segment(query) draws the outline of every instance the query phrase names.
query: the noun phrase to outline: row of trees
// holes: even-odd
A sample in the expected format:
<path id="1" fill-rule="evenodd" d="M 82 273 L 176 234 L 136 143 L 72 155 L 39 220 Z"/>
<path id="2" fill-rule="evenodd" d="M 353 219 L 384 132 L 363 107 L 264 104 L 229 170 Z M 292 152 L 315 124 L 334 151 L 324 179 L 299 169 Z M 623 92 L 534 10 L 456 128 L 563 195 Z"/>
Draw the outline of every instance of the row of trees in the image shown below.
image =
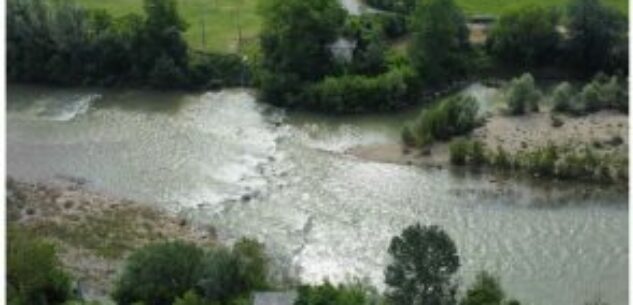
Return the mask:
<path id="1" fill-rule="evenodd" d="M 183 88 L 238 84 L 244 72 L 242 61 L 237 55 L 202 54 L 190 51 L 182 35 L 188 26 L 177 12 L 176 0 L 144 0 L 144 15 L 130 14 L 116 18 L 103 10 L 87 10 L 69 1 L 52 2 L 44 0 L 8 0 L 7 5 L 7 76 L 11 81 L 42 82 L 67 85 L 147 85 L 159 88 Z"/>
<path id="2" fill-rule="evenodd" d="M 270 0 L 262 8 L 264 23 L 261 35 L 261 60 L 258 64 L 257 76 L 263 100 L 280 106 L 311 108 L 323 111 L 341 112 L 375 111 L 389 108 L 363 98 L 365 94 L 354 94 L 360 90 L 379 96 L 397 97 L 404 100 L 396 103 L 388 97 L 382 103 L 405 105 L 421 93 L 440 89 L 461 80 L 491 72 L 511 70 L 520 72 L 546 66 L 590 76 L 599 71 L 628 74 L 626 17 L 597 0 L 572 0 L 566 10 L 551 9 L 533 5 L 516 7 L 503 14 L 493 28 L 484 47 L 470 45 L 466 17 L 453 0 L 432 0 L 400 1 L 378 0 L 370 2 L 394 12 L 360 16 L 346 16 L 336 0 L 301 1 L 297 0 Z M 414 73 L 396 86 L 379 86 L 380 81 L 372 82 L 368 79 L 380 78 L 394 70 L 403 70 L 404 65 Z M 399 55 L 389 48 L 389 37 L 400 36 L 402 31 L 409 31 L 410 41 L 407 56 Z M 340 38 L 346 38 L 355 43 L 351 60 L 345 61 L 338 60 L 332 46 Z M 323 97 L 341 96 L 349 106 L 323 101 Z M 401 88 L 406 88 L 406 94 L 393 93 Z M 392 14 L 401 15 L 406 14 L 406 18 L 394 18 Z"/>
<path id="3" fill-rule="evenodd" d="M 272 288 L 267 279 L 268 261 L 264 253 L 262 244 L 248 239 L 241 239 L 230 249 L 222 247 L 202 248 L 193 244 L 176 241 L 151 244 L 136 251 L 128 257 L 123 271 L 116 281 L 112 297 L 117 304 L 126 305 L 136 304 L 171 305 L 250 304 L 250 295 L 252 291 Z M 405 229 L 402 234 L 391 239 L 388 251 L 392 259 L 385 272 L 385 283 L 389 286 L 384 296 L 368 284 L 358 283 L 334 286 L 327 282 L 316 286 L 303 285 L 298 287 L 297 305 L 355 305 L 378 304 L 406 305 L 417 304 L 458 304 L 456 273 L 460 265 L 460 261 L 455 244 L 443 230 L 436 226 L 423 226 L 416 224 Z M 71 288 L 71 278 L 61 267 L 52 244 L 12 227 L 8 232 L 7 270 L 8 288 L 8 305 L 19 305 L 90 304 L 76 298 Z M 484 271 L 477 277 L 475 282 L 458 301 L 462 305 L 486 305 L 519 304 L 515 301 L 507 301 L 498 280 Z"/>

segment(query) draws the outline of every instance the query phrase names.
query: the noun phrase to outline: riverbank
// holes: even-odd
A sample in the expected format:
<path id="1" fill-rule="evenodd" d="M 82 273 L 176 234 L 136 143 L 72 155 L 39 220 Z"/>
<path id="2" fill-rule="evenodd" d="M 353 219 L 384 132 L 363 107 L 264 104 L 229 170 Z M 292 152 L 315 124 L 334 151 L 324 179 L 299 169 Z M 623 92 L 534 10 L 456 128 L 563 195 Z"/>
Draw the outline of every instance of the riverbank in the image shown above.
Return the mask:
<path id="1" fill-rule="evenodd" d="M 627 156 L 629 143 L 628 134 L 628 115 L 614 111 L 603 111 L 579 117 L 554 114 L 547 111 L 520 116 L 508 116 L 497 113 L 491 115 L 482 126 L 474 130 L 469 137 L 480 142 L 490 149 L 500 148 L 509 154 L 514 154 L 524 151 L 545 147 L 550 144 L 560 147 L 570 147 L 579 148 L 588 146 L 598 154 L 613 154 Z M 345 152 L 348 154 L 363 159 L 380 162 L 407 165 L 442 167 L 450 165 L 449 142 L 438 142 L 423 149 L 406 148 L 402 143 L 379 144 L 355 147 Z"/>
<path id="2" fill-rule="evenodd" d="M 7 183 L 7 219 L 9 224 L 34 233 L 52 241 L 57 245 L 60 258 L 65 267 L 78 281 L 78 287 L 84 296 L 90 299 L 108 297 L 114 279 L 121 268 L 125 257 L 133 250 L 155 241 L 176 239 L 189 241 L 201 245 L 215 243 L 215 230 L 211 227 L 196 227 L 183 218 L 168 214 L 149 205 L 108 196 L 87 190 L 83 179 L 67 177 L 61 181 L 46 184 L 17 181 L 9 177 Z"/>

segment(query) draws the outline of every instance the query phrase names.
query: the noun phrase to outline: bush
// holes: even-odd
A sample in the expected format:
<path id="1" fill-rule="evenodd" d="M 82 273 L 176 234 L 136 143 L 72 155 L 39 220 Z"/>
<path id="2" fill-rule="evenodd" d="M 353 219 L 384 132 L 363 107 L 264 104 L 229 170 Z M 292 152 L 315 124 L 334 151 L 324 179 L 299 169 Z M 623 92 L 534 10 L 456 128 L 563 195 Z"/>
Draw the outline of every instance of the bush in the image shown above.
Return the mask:
<path id="1" fill-rule="evenodd" d="M 484 165 L 487 161 L 486 154 L 484 146 L 480 141 L 474 140 L 459 139 L 451 142 L 449 146 L 449 150 L 450 160 L 452 164 L 457 165 L 465 165 L 467 164 L 477 166 Z"/>
<path id="2" fill-rule="evenodd" d="M 195 53 L 190 62 L 190 69 L 191 82 L 193 86 L 213 89 L 234 86 L 245 86 L 251 84 L 251 74 L 249 68 L 237 54 L 217 54 Z"/>
<path id="3" fill-rule="evenodd" d="M 567 82 L 563 82 L 556 86 L 552 94 L 551 101 L 552 99 L 553 109 L 554 111 L 563 112 L 573 111 L 574 107 L 573 106 L 574 94 L 572 86 Z"/>
<path id="4" fill-rule="evenodd" d="M 458 95 L 449 98 L 438 103 L 430 108 L 424 110 L 413 124 L 412 129 L 413 137 L 417 146 L 421 146 L 429 144 L 437 140 L 443 141 L 448 140 L 454 136 L 463 135 L 469 132 L 479 125 L 479 121 L 477 117 L 478 111 L 478 105 L 475 99 L 469 96 Z"/>
<path id="5" fill-rule="evenodd" d="M 298 289 L 298 296 L 294 304 L 295 305 L 359 305 L 374 304 L 373 300 L 377 298 L 375 290 L 369 287 L 364 286 L 360 283 L 356 283 L 351 285 L 342 285 L 334 286 L 327 281 L 323 284 L 315 286 L 300 286 Z"/>
<path id="6" fill-rule="evenodd" d="M 204 254 L 203 250 L 192 244 L 177 241 L 149 245 L 135 252 L 128 258 L 122 275 L 115 283 L 113 298 L 118 304 L 125 305 L 141 302 L 146 304 L 165 305 L 171 305 L 175 299 L 194 287 L 198 282 L 200 267 Z"/>
<path id="7" fill-rule="evenodd" d="M 6 263 L 7 269 L 7 300 L 10 305 L 48 305 L 61 304 L 70 299 L 71 295 L 71 282 L 70 277 L 62 268 L 53 245 L 13 227 L 9 227 L 7 233 L 7 259 Z"/>
<path id="8" fill-rule="evenodd" d="M 193 291 L 190 290 L 181 297 L 177 298 L 173 305 L 208 305 L 208 303 L 206 302 L 199 296 Z"/>
<path id="9" fill-rule="evenodd" d="M 309 86 L 305 90 L 303 99 L 305 102 L 304 107 L 328 112 L 343 113 L 355 113 L 371 111 L 391 110 L 396 109 L 406 104 L 411 90 L 410 85 L 414 73 L 410 69 L 404 68 L 395 68 L 387 72 L 374 77 L 358 75 L 347 75 L 339 77 L 328 77 L 322 81 Z"/>
<path id="10" fill-rule="evenodd" d="M 449 150 L 450 160 L 452 164 L 457 165 L 465 165 L 467 161 L 468 156 L 470 147 L 469 141 L 463 139 L 459 139 L 452 142 L 449 146 Z"/>
<path id="11" fill-rule="evenodd" d="M 525 73 L 521 77 L 513 79 L 505 90 L 506 92 L 506 100 L 510 114 L 515 115 L 520 115 L 532 111 L 538 111 L 538 103 L 542 95 L 540 91 L 536 87 L 533 77 L 529 73 Z"/>
<path id="12" fill-rule="evenodd" d="M 514 8 L 504 13 L 494 27 L 487 42 L 487 46 L 491 53 L 498 59 L 509 65 L 523 67 L 536 66 L 551 63 L 551 59 L 556 57 L 560 36 L 556 29 L 558 22 L 558 16 L 554 10 L 541 7 L 534 5 L 528 5 Z"/>
<path id="13" fill-rule="evenodd" d="M 507 300 L 504 292 L 497 278 L 486 272 L 483 271 L 477 274 L 475 281 L 467 291 L 465 297 L 460 301 L 460 305 L 519 305 L 520 303 L 515 300 Z"/>
<path id="14" fill-rule="evenodd" d="M 418 1 L 416 0 L 367 0 L 366 3 L 371 6 L 382 10 L 400 13 L 403 14 L 411 14 L 415 9 L 416 5 Z"/>
<path id="15" fill-rule="evenodd" d="M 178 241 L 155 244 L 147 246 L 133 253 L 128 259 L 122 275 L 116 282 L 113 297 L 120 305 L 132 304 L 139 302 L 144 304 L 169 305 L 181 297 L 180 302 L 218 302 L 223 303 L 233 301 L 255 289 L 263 289 L 269 286 L 266 281 L 267 271 L 267 259 L 264 254 L 262 245 L 253 240 L 243 239 L 235 244 L 232 250 L 219 247 L 206 250 L 200 248 L 193 244 Z"/>

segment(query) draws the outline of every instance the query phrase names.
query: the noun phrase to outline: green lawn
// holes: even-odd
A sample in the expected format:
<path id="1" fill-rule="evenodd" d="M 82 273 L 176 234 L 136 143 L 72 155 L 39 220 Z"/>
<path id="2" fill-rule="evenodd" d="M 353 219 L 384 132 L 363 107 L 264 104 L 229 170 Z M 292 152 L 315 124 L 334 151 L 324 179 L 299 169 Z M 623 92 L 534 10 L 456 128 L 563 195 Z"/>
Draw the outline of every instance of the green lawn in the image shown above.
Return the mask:
<path id="1" fill-rule="evenodd" d="M 247 40 L 255 38 L 259 30 L 260 24 L 256 10 L 257 0 L 178 0 L 178 6 L 180 13 L 189 25 L 185 37 L 191 47 L 198 50 L 222 52 L 234 52 L 237 48 L 238 34 L 240 25 L 243 39 Z M 104 8 L 116 16 L 120 16 L 132 12 L 142 13 L 142 0 L 75 0 L 80 4 L 88 8 Z M 205 38 L 203 44 L 203 31 Z"/>
<path id="2" fill-rule="evenodd" d="M 506 9 L 511 6 L 531 3 L 546 6 L 565 6 L 569 1 L 567 0 L 455 0 L 463 9 L 468 14 L 487 14 L 498 15 Z M 602 0 L 603 2 L 616 8 L 628 16 L 628 0 Z"/>
<path id="3" fill-rule="evenodd" d="M 179 9 L 181 14 L 190 26 L 184 36 L 193 49 L 220 52 L 235 52 L 237 48 L 238 34 L 238 25 L 241 25 L 243 39 L 252 41 L 256 37 L 260 27 L 260 21 L 256 9 L 258 0 L 178 0 Z M 464 9 L 467 14 L 490 14 L 497 15 L 507 8 L 515 4 L 534 3 L 546 6 L 561 5 L 566 4 L 568 0 L 455 0 Z M 88 8 L 104 8 L 118 16 L 133 12 L 142 12 L 142 0 L 75 0 Z M 628 15 L 628 0 L 602 0 L 623 12 Z M 203 44 L 203 27 L 205 39 Z"/>

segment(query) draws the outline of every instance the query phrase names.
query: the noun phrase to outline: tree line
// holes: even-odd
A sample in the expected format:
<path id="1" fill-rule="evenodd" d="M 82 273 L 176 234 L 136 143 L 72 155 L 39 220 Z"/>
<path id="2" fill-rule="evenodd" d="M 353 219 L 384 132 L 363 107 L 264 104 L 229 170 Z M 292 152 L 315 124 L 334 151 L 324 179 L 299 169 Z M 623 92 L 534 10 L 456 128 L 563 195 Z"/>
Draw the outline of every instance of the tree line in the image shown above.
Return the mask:
<path id="1" fill-rule="evenodd" d="M 586 79 L 600 72 L 628 76 L 628 51 L 627 18 L 616 10 L 604 5 L 598 0 L 571 0 L 566 9 L 548 8 L 532 5 L 515 7 L 502 14 L 491 30 L 485 45 L 474 45 L 470 43 L 466 17 L 453 0 L 377 0 L 368 2 L 391 12 L 348 17 L 336 0 L 270 0 L 262 5 L 261 12 L 264 22 L 260 38 L 261 58 L 256 64 L 255 82 L 261 90 L 262 99 L 275 105 L 312 109 L 328 112 L 345 113 L 394 109 L 413 103 L 426 92 L 434 92 L 463 80 L 494 75 L 515 74 L 547 68 L 551 68 Z M 341 37 L 354 42 L 352 59 L 341 60 L 332 47 Z M 406 55 L 397 52 L 388 46 L 404 35 L 410 37 Z"/>
<path id="2" fill-rule="evenodd" d="M 268 279 L 269 263 L 262 244 L 254 240 L 242 238 L 230 248 L 219 246 L 204 247 L 181 241 L 167 241 L 147 245 L 129 255 L 122 271 L 115 280 L 111 297 L 118 305 L 246 305 L 251 303 L 251 292 L 280 289 Z M 464 305 L 516 305 L 520 303 L 505 294 L 497 277 L 484 271 L 477 274 L 474 283 L 460 294 L 456 273 L 461 265 L 457 248 L 450 236 L 438 226 L 414 224 L 404 229 L 402 233 L 392 238 L 387 250 L 390 256 L 390 261 L 385 270 L 386 292 L 380 293 L 368 283 L 357 280 L 335 286 L 327 281 L 317 285 L 299 285 L 294 287 L 299 294 L 293 305 L 413 305 L 457 304 Z M 72 291 L 72 278 L 62 267 L 53 244 L 14 227 L 8 227 L 7 267 L 7 301 L 11 305 L 100 305 L 95 301 L 86 301 Z"/>
<path id="3" fill-rule="evenodd" d="M 10 81 L 45 83 L 64 85 L 135 86 L 146 86 L 163 89 L 204 88 L 244 84 L 248 77 L 248 71 L 240 56 L 233 54 L 206 54 L 189 49 L 182 35 L 188 24 L 179 16 L 176 0 L 143 0 L 143 14 L 130 13 L 121 17 L 114 17 L 104 10 L 88 10 L 70 1 L 22 0 L 8 0 L 7 5 L 7 76 Z"/>

